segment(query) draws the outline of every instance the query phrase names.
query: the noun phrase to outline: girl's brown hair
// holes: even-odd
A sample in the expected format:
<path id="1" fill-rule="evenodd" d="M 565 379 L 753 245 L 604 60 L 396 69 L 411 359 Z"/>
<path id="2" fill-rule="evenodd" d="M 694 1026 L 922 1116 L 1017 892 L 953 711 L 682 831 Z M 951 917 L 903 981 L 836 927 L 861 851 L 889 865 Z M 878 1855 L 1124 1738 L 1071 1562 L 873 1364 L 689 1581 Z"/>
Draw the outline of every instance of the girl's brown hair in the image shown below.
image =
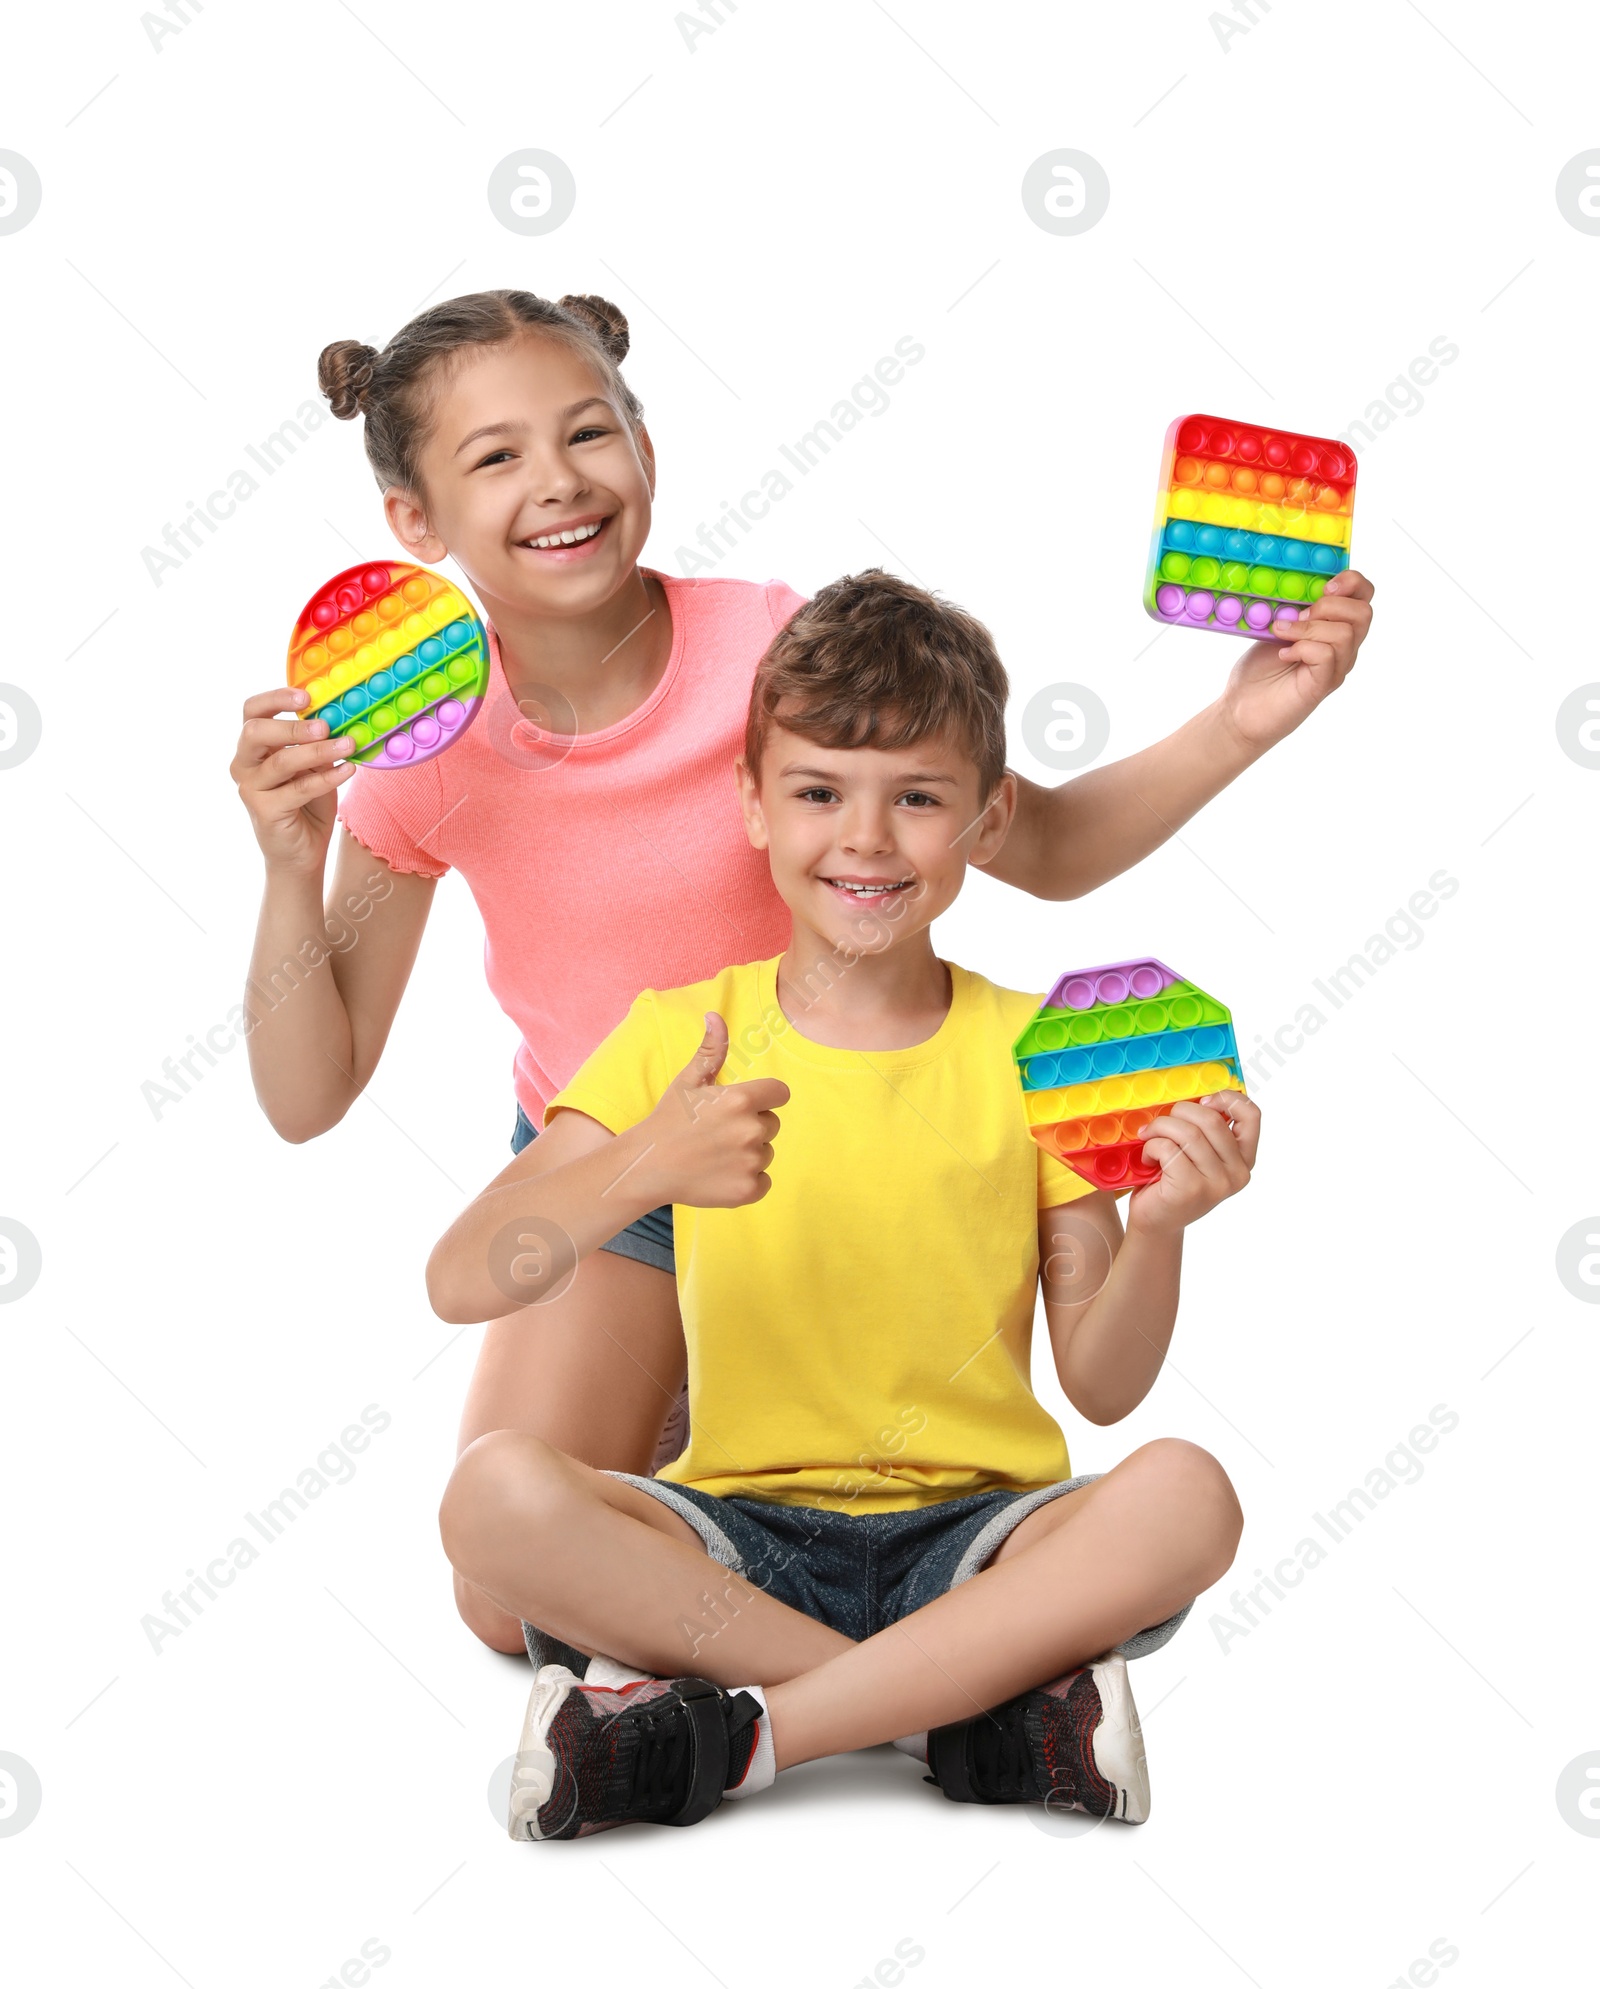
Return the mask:
<path id="1" fill-rule="evenodd" d="M 1007 678 L 987 628 L 964 610 L 878 568 L 833 581 L 797 612 L 774 639 L 756 670 L 743 749 L 746 764 L 758 778 L 767 735 L 774 724 L 833 749 L 873 748 L 895 751 L 950 732 L 959 740 L 978 769 L 981 799 L 988 801 L 1005 771 Z"/>
<path id="2" fill-rule="evenodd" d="M 501 289 L 457 297 L 430 308 L 406 324 L 381 351 L 354 340 L 338 340 L 324 348 L 318 362 L 318 382 L 337 419 L 365 416 L 364 447 L 380 488 L 420 489 L 419 457 L 427 436 L 432 393 L 437 372 L 470 347 L 503 344 L 529 330 L 558 340 L 589 359 L 613 393 L 631 426 L 638 428 L 643 408 L 621 377 L 620 363 L 630 347 L 626 316 L 608 300 L 592 295 L 566 295 L 555 303 L 522 290 Z"/>

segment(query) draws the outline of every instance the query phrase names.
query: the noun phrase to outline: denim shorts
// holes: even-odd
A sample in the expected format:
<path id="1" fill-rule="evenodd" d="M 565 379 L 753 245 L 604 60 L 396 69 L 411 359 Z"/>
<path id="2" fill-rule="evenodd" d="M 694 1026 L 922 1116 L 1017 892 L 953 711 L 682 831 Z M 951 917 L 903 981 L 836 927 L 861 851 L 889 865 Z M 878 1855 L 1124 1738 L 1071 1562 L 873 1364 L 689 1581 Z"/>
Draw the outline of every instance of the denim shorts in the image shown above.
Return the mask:
<path id="1" fill-rule="evenodd" d="M 671 1275 L 675 1275 L 674 1233 L 671 1205 L 664 1205 L 639 1218 L 601 1247 L 605 1251 L 640 1262 Z M 519 1103 L 511 1143 L 512 1154 L 520 1154 L 539 1135 Z"/>
<path id="2" fill-rule="evenodd" d="M 610 1474 L 659 1500 L 695 1529 L 711 1558 L 791 1607 L 859 1643 L 923 1607 L 984 1568 L 1018 1524 L 1043 1505 L 1095 1481 L 1102 1473 L 1087 1474 L 1028 1492 L 990 1491 L 905 1510 L 860 1514 L 711 1494 L 665 1480 L 618 1472 Z M 1191 1601 L 1167 1620 L 1139 1631 L 1117 1648 L 1126 1659 L 1142 1656 L 1169 1642 L 1193 1606 Z M 525 1644 L 534 1664 L 572 1661 L 546 1633 L 524 1623 Z"/>

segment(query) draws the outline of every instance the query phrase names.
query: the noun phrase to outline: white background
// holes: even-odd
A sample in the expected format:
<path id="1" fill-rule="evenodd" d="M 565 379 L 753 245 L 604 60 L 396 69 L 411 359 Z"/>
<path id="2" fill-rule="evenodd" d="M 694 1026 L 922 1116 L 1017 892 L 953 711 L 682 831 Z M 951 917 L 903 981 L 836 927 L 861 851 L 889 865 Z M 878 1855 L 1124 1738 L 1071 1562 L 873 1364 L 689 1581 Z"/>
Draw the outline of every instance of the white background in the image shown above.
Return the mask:
<path id="1" fill-rule="evenodd" d="M 372 1980 L 851 1986 L 909 1940 L 917 1989 L 986 1979 L 1386 1986 L 1441 1942 L 1449 1984 L 1578 1979 L 1600 1848 L 1557 1808 L 1557 1776 L 1600 1743 L 1593 1685 L 1593 1441 L 1599 1318 L 1557 1280 L 1557 1242 L 1597 1206 L 1592 1119 L 1594 772 L 1560 750 L 1556 708 L 1591 678 L 1597 239 L 1557 210 L 1557 172 L 1593 144 L 1596 31 L 1571 10 L 1254 0 L 1255 23 L 1173 0 L 1073 9 L 748 0 L 690 47 L 669 3 L 576 8 L 213 0 L 156 49 L 134 3 L 26 10 L 9 28 L 0 138 L 42 176 L 38 218 L 5 237 L 7 677 L 41 706 L 44 743 L 0 777 L 7 1018 L 0 1212 L 38 1236 L 43 1276 L 0 1320 L 0 1510 L 6 1535 L 0 1745 L 38 1773 L 43 1808 L 0 1846 L 0 1955 L 17 1983 L 321 1985 L 368 1941 L 389 1951 Z M 1112 712 L 1111 756 L 1159 737 L 1218 693 L 1236 645 L 1149 623 L 1139 597 L 1159 439 L 1180 409 L 1343 432 L 1441 336 L 1460 353 L 1361 453 L 1355 559 L 1378 583 L 1377 626 L 1347 689 L 1140 870 L 1081 903 L 1042 905 L 977 879 L 940 930 L 942 951 L 1012 985 L 1041 988 L 1063 967 L 1155 951 L 1232 1004 L 1247 1054 L 1442 868 L 1460 888 L 1341 1011 L 1257 1087 L 1267 1128 L 1254 1187 L 1193 1235 L 1174 1364 L 1123 1427 L 1082 1426 L 1040 1375 L 1084 1471 L 1164 1432 L 1205 1443 L 1234 1475 L 1249 1519 L 1235 1572 L 1166 1650 L 1135 1667 L 1156 1796 L 1149 1825 L 1057 1837 L 1023 1811 L 955 1807 L 882 1751 L 806 1768 L 689 1834 L 640 1828 L 546 1851 L 508 1841 L 485 1792 L 514 1744 L 528 1670 L 480 1649 L 454 1618 L 434 1517 L 477 1336 L 439 1327 L 420 1285 L 426 1245 L 506 1155 L 513 1036 L 482 985 L 477 917 L 459 880 L 442 886 L 414 982 L 370 1096 L 310 1147 L 280 1144 L 255 1107 L 242 1047 L 156 1117 L 140 1088 L 237 1003 L 260 887 L 259 859 L 226 773 L 243 695 L 277 681 L 292 616 L 323 576 L 388 542 L 356 430 L 328 422 L 159 587 L 140 554 L 306 400 L 329 339 L 386 340 L 425 300 L 497 284 L 611 295 L 633 321 L 630 362 L 663 466 L 650 562 L 662 566 L 905 335 L 928 356 L 717 570 L 804 588 L 881 560 L 951 595 L 994 628 L 1021 704 L 1049 683 L 1089 684 Z M 140 1625 L 370 1403 L 393 1421 L 337 1485 L 158 1655 Z M 1271 1615 L 1223 1647 L 1211 1622 L 1441 1403 L 1460 1424 Z M 528 145 L 564 158 L 579 188 L 571 220 L 541 239 L 509 232 L 485 198 L 492 168 Z M 1105 166 L 1110 212 L 1076 238 L 1045 232 L 1019 197 L 1028 165 L 1067 145 Z"/>

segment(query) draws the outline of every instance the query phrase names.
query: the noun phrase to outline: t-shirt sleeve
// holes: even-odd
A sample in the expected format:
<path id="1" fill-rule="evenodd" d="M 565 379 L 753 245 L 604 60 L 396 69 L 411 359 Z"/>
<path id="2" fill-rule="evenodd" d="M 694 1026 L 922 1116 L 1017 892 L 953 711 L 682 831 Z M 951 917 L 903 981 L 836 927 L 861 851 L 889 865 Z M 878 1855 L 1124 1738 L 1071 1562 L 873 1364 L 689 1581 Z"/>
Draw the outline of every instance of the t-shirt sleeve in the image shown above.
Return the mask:
<path id="1" fill-rule="evenodd" d="M 1041 1146 L 1037 1150 L 1038 1208 L 1042 1210 L 1066 1204 L 1096 1191 L 1092 1185 Z"/>
<path id="2" fill-rule="evenodd" d="M 703 1032 L 689 1016 L 674 1011 L 651 989 L 637 996 L 626 1016 L 588 1057 L 570 1082 L 546 1106 L 545 1125 L 562 1109 L 578 1109 L 617 1135 L 640 1122 L 654 1109 L 673 1078 L 687 1064 Z"/>
<path id="3" fill-rule="evenodd" d="M 1069 1203 L 1097 1191 L 1092 1185 L 1035 1141 L 1037 1182 L 1037 1207 L 1041 1210 Z M 1011 1062 L 1011 1042 L 1037 1011 L 1040 1002 L 1036 997 L 1006 997 L 1019 1005 L 1010 1013 L 1007 1023 L 1006 1069 L 1014 1092 L 1017 1081 Z"/>
<path id="4" fill-rule="evenodd" d="M 783 582 L 770 579 L 766 584 L 765 591 L 774 633 L 782 629 L 801 606 L 805 605 L 806 598 Z"/>
<path id="5" fill-rule="evenodd" d="M 425 770 L 373 771 L 363 768 L 343 791 L 339 816 L 341 826 L 367 849 L 397 872 L 435 879 L 443 877 L 451 866 L 421 847 L 416 827 L 407 819 L 414 815 L 437 823 L 443 810 L 434 804 L 438 794 L 437 769 L 432 781 L 417 779 Z M 404 793 L 391 784 L 398 780 L 408 784 Z M 383 798 L 385 781 L 391 783 L 388 802 Z M 425 805 L 419 813 L 413 805 L 419 798 Z"/>

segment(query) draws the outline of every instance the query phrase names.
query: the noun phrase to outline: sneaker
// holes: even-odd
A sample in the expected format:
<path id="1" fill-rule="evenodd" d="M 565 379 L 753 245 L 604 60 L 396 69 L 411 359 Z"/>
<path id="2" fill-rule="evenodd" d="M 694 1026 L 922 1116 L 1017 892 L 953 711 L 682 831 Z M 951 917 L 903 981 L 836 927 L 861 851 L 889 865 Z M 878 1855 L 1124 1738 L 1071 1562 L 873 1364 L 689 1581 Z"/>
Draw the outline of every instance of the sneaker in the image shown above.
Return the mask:
<path id="1" fill-rule="evenodd" d="M 720 1805 L 725 1790 L 745 1777 L 757 1745 L 760 1703 L 747 1692 L 729 1692 L 700 1678 L 642 1679 L 615 1686 L 589 1685 L 564 1666 L 550 1664 L 539 1671 L 532 1690 L 513 1771 L 508 1826 L 512 1837 L 540 1841 L 566 1840 L 633 1821 L 687 1826 L 700 1820 Z"/>
<path id="2" fill-rule="evenodd" d="M 989 1804 L 1037 1802 L 1134 1823 L 1148 1819 L 1149 1783 L 1141 1730 L 1123 1658 L 1114 1655 L 1081 1668 L 975 1718 L 934 1730 L 928 1737 L 929 1778 L 950 1800 Z"/>

